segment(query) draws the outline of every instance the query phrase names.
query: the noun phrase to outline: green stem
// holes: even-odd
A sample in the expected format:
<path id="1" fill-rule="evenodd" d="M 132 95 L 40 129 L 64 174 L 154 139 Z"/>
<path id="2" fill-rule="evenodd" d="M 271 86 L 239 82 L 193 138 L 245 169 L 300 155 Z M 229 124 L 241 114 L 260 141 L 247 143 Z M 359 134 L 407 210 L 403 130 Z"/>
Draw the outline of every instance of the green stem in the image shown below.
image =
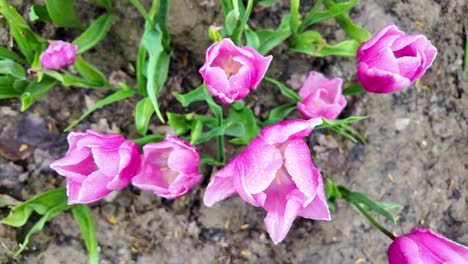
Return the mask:
<path id="1" fill-rule="evenodd" d="M 224 134 L 217 136 L 217 145 L 218 161 L 222 164 L 226 163 L 225 162 L 225 158 L 224 141 Z M 223 115 L 221 111 L 221 115 L 218 116 L 218 127 L 221 127 L 223 124 Z"/>
<path id="2" fill-rule="evenodd" d="M 351 204 L 362 214 L 367 218 L 370 223 L 388 237 L 392 240 L 393 240 L 396 238 L 394 234 L 385 228 L 379 223 L 358 203 L 352 202 L 351 200 Z"/>
<path id="3" fill-rule="evenodd" d="M 242 35 L 243 33 L 249 17 L 252 10 L 253 4 L 253 0 L 248 0 L 247 6 L 243 15 L 237 27 L 234 31 L 232 37 L 232 38 L 236 45 L 241 46 L 242 44 Z M 234 1 L 234 9 L 235 9 L 239 10 L 237 1 Z"/>
<path id="4" fill-rule="evenodd" d="M 138 0 L 130 0 L 132 3 L 137 9 L 144 18 L 145 18 L 146 22 L 150 23 L 152 25 L 154 24 L 153 20 L 151 18 L 148 13 L 147 13 L 145 9 Z"/>

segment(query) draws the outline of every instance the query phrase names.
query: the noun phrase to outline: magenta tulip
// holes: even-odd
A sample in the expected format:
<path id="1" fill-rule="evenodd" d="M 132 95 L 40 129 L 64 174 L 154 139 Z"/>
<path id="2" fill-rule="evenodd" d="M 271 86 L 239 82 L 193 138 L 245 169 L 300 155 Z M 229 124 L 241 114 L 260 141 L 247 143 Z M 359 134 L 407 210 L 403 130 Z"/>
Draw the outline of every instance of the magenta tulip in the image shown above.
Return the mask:
<path id="1" fill-rule="evenodd" d="M 365 90 L 376 93 L 389 93 L 403 89 L 408 87 L 421 77 L 431 65 L 435 58 L 437 53 L 436 49 L 426 37 L 422 35 L 407 35 L 401 31 L 394 25 L 388 25 L 383 28 L 369 40 L 361 45 L 357 52 L 357 58 L 359 62 L 357 73 L 357 78 Z"/>
<path id="2" fill-rule="evenodd" d="M 271 55 L 266 57 L 261 55 L 257 51 L 250 47 L 238 47 L 229 39 L 224 39 L 215 43 L 209 47 L 206 53 L 206 60 L 200 71 L 209 92 L 224 103 L 228 104 L 246 97 L 249 93 L 251 89 L 255 90 L 264 76 L 272 59 Z"/>
<path id="3" fill-rule="evenodd" d="M 325 77 L 320 73 L 312 71 L 309 75 L 301 89 L 299 90 L 299 94 L 303 101 L 297 103 L 298 110 L 304 118 L 308 119 L 318 117 L 323 117 L 330 120 L 336 119 L 336 118 L 346 106 L 346 100 L 342 93 L 342 79 L 338 78 L 334 78 L 330 80 Z"/>
<path id="4" fill-rule="evenodd" d="M 167 136 L 163 142 L 146 144 L 143 148 L 144 151 L 141 170 L 137 176 L 132 181 L 133 185 L 143 190 L 148 190 L 153 192 L 157 195 L 169 199 L 174 199 L 183 196 L 194 187 L 202 180 L 202 176 L 198 172 L 200 157 L 198 151 L 187 142 L 173 136 Z"/>
<path id="5" fill-rule="evenodd" d="M 42 67 L 46 69 L 59 70 L 65 67 L 73 65 L 76 59 L 77 46 L 63 41 L 53 41 L 49 46 L 42 54 L 40 59 Z"/>
<path id="6" fill-rule="evenodd" d="M 54 162 L 50 165 L 57 173 L 67 178 L 67 191 L 69 204 L 75 204 L 90 203 L 99 200 L 103 198 L 114 190 L 119 190 L 127 186 L 130 181 L 137 173 L 140 167 L 140 156 L 136 144 L 131 141 L 127 140 L 119 134 L 100 134 L 89 129 L 86 133 L 76 132 L 70 133 L 68 137 L 69 149 L 64 157 Z"/>
<path id="7" fill-rule="evenodd" d="M 264 219 L 267 231 L 275 244 L 279 243 L 284 239 L 291 227 L 293 222 L 297 216 L 311 219 L 324 220 L 330 220 L 330 215 L 325 194 L 323 181 L 319 171 L 313 164 L 308 146 L 303 137 L 308 136 L 316 125 L 321 124 L 321 118 L 316 119 L 284 121 L 263 129 L 260 136 L 254 139 L 242 153 L 214 175 L 206 190 L 204 197 L 204 202 L 206 206 L 210 207 L 215 203 L 237 193 L 242 199 L 256 207 L 261 206 L 267 211 L 267 215 Z"/>
<path id="8" fill-rule="evenodd" d="M 443 236 L 425 228 L 414 228 L 407 234 L 396 238 L 390 246 L 388 250 L 388 254 L 389 264 L 457 264 L 468 263 L 468 247 L 462 245 L 448 239 Z"/>

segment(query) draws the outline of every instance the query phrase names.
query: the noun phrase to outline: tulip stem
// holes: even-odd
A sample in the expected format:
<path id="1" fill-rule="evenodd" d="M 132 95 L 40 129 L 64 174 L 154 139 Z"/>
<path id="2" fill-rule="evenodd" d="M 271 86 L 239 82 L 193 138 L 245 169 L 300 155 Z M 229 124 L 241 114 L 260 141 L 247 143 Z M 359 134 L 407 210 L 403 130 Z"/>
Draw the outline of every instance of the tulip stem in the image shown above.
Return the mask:
<path id="1" fill-rule="evenodd" d="M 384 227 L 364 209 L 359 203 L 351 201 L 351 205 L 356 208 L 359 212 L 365 216 L 371 224 L 388 237 L 392 240 L 396 239 L 395 235 Z"/>
<path id="2" fill-rule="evenodd" d="M 222 164 L 226 163 L 225 162 L 224 143 L 224 134 L 222 134 L 217 136 L 217 143 L 218 161 Z M 223 124 L 223 115 L 221 111 L 221 115 L 218 116 L 218 127 L 221 127 Z"/>
<path id="3" fill-rule="evenodd" d="M 149 24 L 153 25 L 154 24 L 153 20 L 149 15 L 145 9 L 142 5 L 138 0 L 130 0 L 135 7 L 136 7 L 139 12 Z"/>

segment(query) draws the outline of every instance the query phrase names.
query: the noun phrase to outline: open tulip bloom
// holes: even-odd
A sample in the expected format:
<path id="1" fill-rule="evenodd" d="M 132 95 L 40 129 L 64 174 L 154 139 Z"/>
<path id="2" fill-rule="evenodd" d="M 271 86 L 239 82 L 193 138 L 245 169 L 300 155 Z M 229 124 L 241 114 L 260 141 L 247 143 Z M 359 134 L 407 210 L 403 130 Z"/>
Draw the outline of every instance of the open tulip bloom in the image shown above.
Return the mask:
<path id="1" fill-rule="evenodd" d="M 346 106 L 346 100 L 342 93 L 342 86 L 343 80 L 340 78 L 334 78 L 329 80 L 320 73 L 312 71 L 299 91 L 299 95 L 303 100 L 303 102 L 298 102 L 297 105 L 298 110 L 304 118 L 309 119 L 309 118 L 322 117 L 331 120 L 335 119 L 342 111 Z"/>
<path id="2" fill-rule="evenodd" d="M 426 37 L 422 35 L 407 35 L 401 31 L 394 25 L 387 25 L 378 32 L 369 40 L 361 45 L 357 52 L 357 58 L 359 62 L 357 73 L 357 78 L 365 90 L 376 93 L 389 93 L 409 87 L 413 83 L 422 76 L 431 65 L 435 58 L 437 53 L 436 49 Z"/>
<path id="3" fill-rule="evenodd" d="M 73 132 L 68 135 L 69 150 L 63 158 L 57 160 L 50 165 L 57 173 L 67 178 L 67 191 L 69 204 L 75 204 L 90 203 L 99 200 L 103 198 L 114 190 L 119 190 L 127 186 L 128 184 L 138 171 L 140 167 L 140 157 L 137 146 L 134 142 L 127 140 L 119 134 L 100 134 L 90 130 L 84 133 L 80 132 Z"/>
<path id="4" fill-rule="evenodd" d="M 279 243 L 284 239 L 291 227 L 293 222 L 298 215 L 306 218 L 320 220 L 330 220 L 330 215 L 325 194 L 323 180 L 318 169 L 313 164 L 308 146 L 303 138 L 309 135 L 315 126 L 322 123 L 320 118 L 305 120 L 283 121 L 263 129 L 260 136 L 254 139 L 242 153 L 214 175 L 205 192 L 204 201 L 205 205 L 210 207 L 215 203 L 237 193 L 242 199 L 256 207 L 261 206 L 267 211 L 267 215 L 264 219 L 267 231 L 275 244 Z"/>
<path id="5" fill-rule="evenodd" d="M 162 142 L 146 144 L 143 148 L 144 153 L 143 156 L 141 169 L 139 173 L 132 181 L 133 185 L 143 190 L 153 191 L 157 195 L 169 199 L 175 199 L 184 195 L 199 183 L 203 177 L 198 172 L 198 168 L 200 159 L 199 152 L 187 142 L 173 136 L 167 136 Z"/>
<path id="6" fill-rule="evenodd" d="M 200 71 L 209 92 L 215 97 L 219 99 L 225 104 L 229 104 L 246 97 L 249 93 L 251 89 L 255 90 L 263 78 L 267 70 L 272 59 L 272 55 L 264 57 L 251 47 L 238 47 L 229 39 L 224 39 L 213 44 L 207 49 L 205 62 Z"/>
<path id="7" fill-rule="evenodd" d="M 388 254 L 389 264 L 461 264 L 468 263 L 468 247 L 462 245 L 448 239 L 443 236 L 425 228 L 414 228 L 407 234 L 396 238 L 390 246 L 388 250 Z"/>

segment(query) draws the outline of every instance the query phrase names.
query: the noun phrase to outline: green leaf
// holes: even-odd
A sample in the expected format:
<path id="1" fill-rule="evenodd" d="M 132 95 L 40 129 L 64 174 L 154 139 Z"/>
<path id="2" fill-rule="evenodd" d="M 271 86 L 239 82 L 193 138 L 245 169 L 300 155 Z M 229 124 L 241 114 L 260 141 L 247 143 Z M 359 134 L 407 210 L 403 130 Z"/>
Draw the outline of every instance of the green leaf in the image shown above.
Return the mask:
<path id="1" fill-rule="evenodd" d="M 254 0 L 247 0 L 247 4 L 246 8 L 240 11 L 241 18 L 237 26 L 232 35 L 232 38 L 234 42 L 235 43 L 239 46 L 242 45 L 242 38 L 243 32 L 246 27 L 248 27 L 247 23 L 253 7 L 253 4 Z M 239 0 L 239 4 L 243 7 L 243 2 Z"/>
<path id="2" fill-rule="evenodd" d="M 258 3 L 259 5 L 266 6 L 266 7 L 271 6 L 276 3 L 276 0 L 259 0 Z"/>
<path id="3" fill-rule="evenodd" d="M 361 27 L 355 24 L 349 16 L 348 12 L 337 15 L 335 18 L 336 21 L 340 26 L 346 33 L 348 36 L 357 41 L 360 43 L 362 43 L 370 39 L 371 35 L 368 31 Z M 334 8 L 332 7 L 339 4 L 336 3 L 332 0 L 324 0 L 324 3 L 328 9 Z"/>
<path id="4" fill-rule="evenodd" d="M 296 38 L 292 45 L 291 50 L 297 52 L 304 53 L 312 56 L 321 57 L 332 55 L 350 57 L 356 57 L 356 52 L 360 44 L 360 43 L 354 40 L 346 40 L 333 45 L 328 44 L 322 37 L 319 32 L 311 30 L 302 33 Z"/>
<path id="5" fill-rule="evenodd" d="M 299 31 L 300 25 L 301 27 L 301 16 L 299 12 L 300 0 L 291 0 L 290 15 L 291 15 L 290 24 L 291 32 L 294 37 L 296 37 Z"/>
<path id="6" fill-rule="evenodd" d="M 48 212 L 54 208 L 59 207 L 67 202 L 67 198 L 66 189 L 62 187 L 57 189 L 42 193 L 37 195 L 15 207 L 11 210 L 10 215 L 2 220 L 1 223 L 15 227 L 20 227 L 24 225 L 29 218 L 32 212 L 35 212 L 40 215 L 44 215 Z"/>
<path id="7" fill-rule="evenodd" d="M 48 11 L 50 17 L 55 24 L 61 27 L 72 27 L 79 28 L 83 26 L 76 12 L 75 8 L 73 4 L 73 0 L 45 0 L 46 7 Z"/>
<path id="8" fill-rule="evenodd" d="M 468 71 L 468 33 L 466 33 L 465 41 L 465 45 L 464 62 L 464 72 L 467 73 Z"/>
<path id="9" fill-rule="evenodd" d="M 327 178 L 326 181 L 326 197 L 329 201 L 333 202 L 338 199 L 342 199 L 342 195 L 338 187 L 331 179 Z"/>
<path id="10" fill-rule="evenodd" d="M 200 161 L 201 164 L 206 164 L 212 166 L 223 166 L 223 164 L 214 158 L 210 156 L 205 154 L 206 155 L 202 155 Z"/>
<path id="11" fill-rule="evenodd" d="M 21 109 L 21 111 L 24 111 L 28 109 L 33 103 L 39 99 L 51 89 L 56 84 L 55 80 L 47 76 L 46 76 L 39 82 L 33 81 L 35 82 L 32 82 L 27 85 L 25 90 L 20 99 L 22 104 Z"/>
<path id="12" fill-rule="evenodd" d="M 103 86 L 102 82 L 98 82 L 76 76 L 66 71 L 62 70 L 63 74 L 57 71 L 49 70 L 47 70 L 42 72 L 43 74 L 52 78 L 60 82 L 63 86 L 67 87 L 74 86 L 74 87 L 89 88 L 95 89 L 96 88 L 105 88 L 107 87 Z"/>
<path id="13" fill-rule="evenodd" d="M 245 31 L 246 46 L 249 46 L 255 49 L 256 51 L 260 46 L 260 40 L 256 33 L 252 30 L 250 28 L 246 28 Z"/>
<path id="14" fill-rule="evenodd" d="M 276 123 L 286 118 L 292 111 L 296 110 L 296 103 L 289 103 L 287 104 L 281 105 L 272 109 L 269 114 L 268 119 L 262 123 L 262 127 L 265 127 Z"/>
<path id="15" fill-rule="evenodd" d="M 269 77 L 265 77 L 265 80 L 274 84 L 280 89 L 281 94 L 288 98 L 292 99 L 295 102 L 301 102 L 302 100 L 302 99 L 295 91 L 290 88 L 289 88 L 280 82 L 274 79 Z"/>
<path id="16" fill-rule="evenodd" d="M 185 133 L 190 130 L 191 125 L 187 118 L 186 119 L 186 115 L 179 114 L 167 112 L 166 114 L 168 118 L 168 125 L 175 130 L 177 135 L 180 135 Z"/>
<path id="17" fill-rule="evenodd" d="M 257 35 L 260 41 L 260 45 L 257 51 L 263 55 L 264 55 L 274 48 L 282 43 L 291 35 L 290 26 L 289 28 L 290 15 L 285 15 L 282 19 L 280 25 L 277 30 L 261 30 L 257 31 Z"/>
<path id="18" fill-rule="evenodd" d="M 345 119 L 337 120 L 328 120 L 322 117 L 323 123 L 315 128 L 316 129 L 328 128 L 345 137 L 356 143 L 357 141 L 356 137 L 363 143 L 365 144 L 366 142 L 365 138 L 359 133 L 350 127 L 348 124 L 365 119 L 368 117 L 366 116 L 352 116 Z"/>
<path id="19" fill-rule="evenodd" d="M 164 135 L 154 134 L 150 135 L 147 135 L 143 137 L 135 139 L 130 139 L 136 144 L 140 146 L 147 144 L 147 143 L 158 142 L 162 141 L 165 137 Z"/>
<path id="20" fill-rule="evenodd" d="M 28 232 L 24 240 L 20 245 L 20 246 L 19 250 L 15 253 L 15 257 L 17 257 L 27 246 L 29 242 L 31 236 L 35 233 L 39 232 L 44 226 L 46 222 L 63 212 L 69 208 L 67 204 L 67 199 L 63 200 L 61 204 L 57 205 L 56 207 L 50 208 Z"/>
<path id="21" fill-rule="evenodd" d="M 98 0 L 99 3 L 106 8 L 107 12 L 111 12 L 112 10 L 112 0 Z"/>
<path id="22" fill-rule="evenodd" d="M 102 40 L 111 27 L 114 20 L 115 20 L 116 16 L 115 14 L 110 14 L 108 13 L 101 16 L 81 34 L 78 38 L 73 41 L 73 45 L 74 44 L 78 46 L 77 54 L 81 54 L 95 46 L 98 42 Z"/>
<path id="23" fill-rule="evenodd" d="M 232 35 L 237 26 L 237 22 L 239 21 L 239 17 L 240 15 L 238 10 L 232 9 L 227 15 L 225 19 L 225 21 L 224 28 L 228 36 Z"/>
<path id="24" fill-rule="evenodd" d="M 26 62 L 24 59 L 14 52 L 4 47 L 1 47 L 0 45 L 0 59 L 3 59 L 15 61 L 19 63 L 26 64 Z"/>
<path id="25" fill-rule="evenodd" d="M 32 64 L 36 56 L 38 56 L 47 45 L 47 41 L 38 35 L 34 33 L 22 17 L 16 10 L 16 9 L 5 0 L 0 0 L 0 12 L 6 19 L 8 23 L 10 30 L 11 34 L 17 43 L 18 47 L 25 57 L 28 63 Z"/>
<path id="26" fill-rule="evenodd" d="M 11 75 L 7 75 L 5 76 L 0 76 L 0 99 L 4 99 L 13 98 L 19 97 L 23 92 L 22 90 L 15 87 L 15 83 L 16 79 L 12 76 Z"/>
<path id="27" fill-rule="evenodd" d="M 95 83 L 99 86 L 100 86 L 104 87 L 108 85 L 107 80 L 104 74 L 100 71 L 93 65 L 85 60 L 84 59 L 81 55 L 78 55 L 75 62 L 73 66 L 80 75 L 86 79 Z"/>
<path id="28" fill-rule="evenodd" d="M 29 15 L 29 19 L 31 22 L 42 21 L 51 21 L 51 18 L 46 7 L 45 6 L 33 4 L 30 8 Z"/>
<path id="29" fill-rule="evenodd" d="M 327 19 L 329 19 L 348 11 L 352 8 L 359 3 L 359 0 L 351 0 L 346 2 L 333 4 L 327 9 L 323 11 L 319 11 L 313 10 L 307 14 L 306 18 L 305 18 L 301 28 L 301 31 L 307 27 L 311 25 Z"/>
<path id="30" fill-rule="evenodd" d="M 0 74 L 9 74 L 20 80 L 25 80 L 26 78 L 26 72 L 22 66 L 15 62 L 11 60 L 0 60 Z"/>
<path id="31" fill-rule="evenodd" d="M 205 100 L 205 91 L 204 91 L 206 88 L 204 84 L 203 84 L 192 91 L 188 93 L 184 94 L 180 94 L 176 92 L 173 92 L 173 96 L 180 102 L 183 107 L 187 107 L 188 106 L 192 103 Z"/>
<path id="32" fill-rule="evenodd" d="M 343 88 L 342 94 L 346 96 L 348 96 L 358 94 L 365 92 L 364 88 L 358 83 L 355 83 L 350 86 L 344 89 Z"/>
<path id="33" fill-rule="evenodd" d="M 203 133 L 197 138 L 198 139 L 191 144 L 196 145 L 204 143 L 208 141 L 214 137 L 220 136 L 224 135 L 225 131 L 228 127 L 232 125 L 232 123 L 228 123 L 223 123 L 222 125 Z"/>
<path id="34" fill-rule="evenodd" d="M 89 258 L 89 264 L 99 264 L 99 260 L 98 245 L 96 236 L 96 232 L 91 213 L 90 208 L 86 205 L 80 204 L 76 204 L 72 206 L 72 211 L 75 219 L 80 229 L 84 243 L 88 252 Z"/>
<path id="35" fill-rule="evenodd" d="M 135 91 L 126 89 L 125 90 L 121 90 L 114 93 L 110 95 L 99 101 L 89 109 L 76 120 L 75 120 L 66 128 L 65 128 L 64 132 L 68 131 L 75 126 L 90 114 L 96 110 L 106 105 L 123 100 L 132 96 L 135 95 Z"/>
<path id="36" fill-rule="evenodd" d="M 236 137 L 237 138 L 230 141 L 231 142 L 240 142 L 243 144 L 247 144 L 253 139 L 260 133 L 260 129 L 258 126 L 257 121 L 254 114 L 250 108 L 245 107 L 239 110 L 234 109 L 233 108 L 225 121 L 233 124 L 225 130 L 225 134 Z"/>
<path id="37" fill-rule="evenodd" d="M 146 135 L 151 118 L 154 112 L 154 110 L 150 100 L 147 96 L 146 98 L 141 99 L 137 104 L 135 110 L 135 123 L 137 132 L 142 135 Z"/>
<path id="38" fill-rule="evenodd" d="M 160 111 L 158 102 L 157 97 L 159 93 L 158 88 L 156 82 L 156 75 L 158 63 L 160 56 L 163 51 L 162 40 L 162 33 L 158 25 L 153 29 L 146 30 L 143 36 L 142 40 L 142 44 L 148 52 L 149 56 L 147 68 L 147 78 L 146 91 L 150 99 L 154 109 L 157 115 L 161 122 L 165 122 L 163 117 Z"/>
<path id="39" fill-rule="evenodd" d="M 351 203 L 352 204 L 357 204 L 362 205 L 365 210 L 368 211 L 374 211 L 388 219 L 394 224 L 396 224 L 396 220 L 394 216 L 386 209 L 383 207 L 378 203 L 372 200 L 365 194 L 357 192 L 352 192 L 342 186 L 339 186 L 338 188 L 343 197 L 343 199 Z"/>

